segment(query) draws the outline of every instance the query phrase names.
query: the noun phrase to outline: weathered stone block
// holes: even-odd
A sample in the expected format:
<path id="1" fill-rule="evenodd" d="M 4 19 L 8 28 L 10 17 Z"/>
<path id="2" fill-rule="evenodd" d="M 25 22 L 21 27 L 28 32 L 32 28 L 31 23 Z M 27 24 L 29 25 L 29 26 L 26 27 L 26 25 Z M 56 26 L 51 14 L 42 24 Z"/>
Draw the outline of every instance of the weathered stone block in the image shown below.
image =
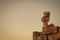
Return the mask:
<path id="1" fill-rule="evenodd" d="M 51 34 L 52 31 L 48 28 L 46 27 L 42 27 L 43 34 Z"/>
<path id="2" fill-rule="evenodd" d="M 50 15 L 50 12 L 44 12 L 44 14 L 43 15 L 47 17 L 51 16 Z"/>
<path id="3" fill-rule="evenodd" d="M 52 33 L 57 33 L 57 27 L 51 27 L 50 30 L 52 30 Z"/>
<path id="4" fill-rule="evenodd" d="M 48 39 L 50 40 L 54 40 L 54 38 L 53 34 L 49 34 L 51 35 L 48 35 Z"/>
<path id="5" fill-rule="evenodd" d="M 60 33 L 60 26 L 56 26 L 57 28 L 58 33 Z"/>

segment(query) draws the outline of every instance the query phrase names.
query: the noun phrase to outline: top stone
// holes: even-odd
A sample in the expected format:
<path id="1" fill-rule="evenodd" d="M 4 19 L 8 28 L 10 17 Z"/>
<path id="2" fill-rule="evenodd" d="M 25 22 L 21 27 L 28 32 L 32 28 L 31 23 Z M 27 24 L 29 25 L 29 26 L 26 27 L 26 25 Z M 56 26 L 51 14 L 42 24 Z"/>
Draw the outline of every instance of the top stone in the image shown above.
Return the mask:
<path id="1" fill-rule="evenodd" d="M 44 14 L 42 14 L 46 17 L 50 17 L 50 12 L 44 12 Z"/>
<path id="2" fill-rule="evenodd" d="M 50 12 L 45 12 L 44 11 L 43 16 L 41 19 L 42 22 L 46 22 L 44 24 L 47 22 L 49 22 Z"/>

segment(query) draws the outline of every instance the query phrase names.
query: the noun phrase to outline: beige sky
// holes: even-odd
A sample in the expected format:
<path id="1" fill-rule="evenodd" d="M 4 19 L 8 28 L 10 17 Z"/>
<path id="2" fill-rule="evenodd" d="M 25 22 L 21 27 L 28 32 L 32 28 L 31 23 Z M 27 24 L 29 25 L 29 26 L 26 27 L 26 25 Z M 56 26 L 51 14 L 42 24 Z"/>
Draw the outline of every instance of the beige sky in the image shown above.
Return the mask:
<path id="1" fill-rule="evenodd" d="M 32 37 L 33 33 L 32 35 L 33 31 L 42 31 L 42 25 L 41 18 L 43 14 L 44 11 L 50 11 L 51 15 L 50 19 L 51 17 L 50 22 L 50 23 L 54 23 L 56 25 L 60 26 L 60 22 L 59 22 L 60 20 L 59 16 L 60 18 L 60 0 L 24 0 L 16 1 L 18 0 L 12 1 L 14 0 L 10 1 L 11 0 L 7 1 L 8 0 L 4 1 L 0 1 L 0 40 L 32 40 L 33 38 Z"/>

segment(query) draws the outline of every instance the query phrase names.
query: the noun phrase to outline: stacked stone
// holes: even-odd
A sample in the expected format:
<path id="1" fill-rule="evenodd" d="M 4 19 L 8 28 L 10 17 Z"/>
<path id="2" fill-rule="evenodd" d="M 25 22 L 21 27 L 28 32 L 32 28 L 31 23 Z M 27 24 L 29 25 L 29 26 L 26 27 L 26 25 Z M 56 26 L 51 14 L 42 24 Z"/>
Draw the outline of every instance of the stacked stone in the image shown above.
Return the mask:
<path id="1" fill-rule="evenodd" d="M 55 24 L 50 24 L 48 25 L 49 20 L 50 16 L 50 12 L 44 12 L 43 16 L 41 20 L 43 23 L 43 27 L 42 28 L 43 34 L 48 34 L 57 33 L 57 28 L 53 25 Z"/>
<path id="2" fill-rule="evenodd" d="M 50 12 L 44 12 L 43 16 L 41 20 L 43 23 L 43 27 L 42 28 L 43 34 L 50 34 L 48 27 L 48 24 L 50 16 Z"/>
<path id="3" fill-rule="evenodd" d="M 44 40 L 44 36 L 42 32 L 35 32 L 37 31 L 33 32 L 33 40 Z"/>
<path id="4" fill-rule="evenodd" d="M 53 25 L 55 24 L 48 24 L 50 17 L 50 12 L 44 12 L 43 16 L 41 20 L 43 24 L 42 31 L 43 32 L 36 32 L 38 31 L 33 32 L 33 40 L 60 40 L 60 27 L 58 26 Z"/>
<path id="5" fill-rule="evenodd" d="M 37 40 L 38 35 L 37 37 L 38 32 L 34 31 L 36 32 L 33 32 L 33 40 Z"/>
<path id="6" fill-rule="evenodd" d="M 49 18 L 50 16 L 50 12 L 44 12 L 43 16 L 41 20 L 43 23 L 43 27 L 48 27 Z"/>

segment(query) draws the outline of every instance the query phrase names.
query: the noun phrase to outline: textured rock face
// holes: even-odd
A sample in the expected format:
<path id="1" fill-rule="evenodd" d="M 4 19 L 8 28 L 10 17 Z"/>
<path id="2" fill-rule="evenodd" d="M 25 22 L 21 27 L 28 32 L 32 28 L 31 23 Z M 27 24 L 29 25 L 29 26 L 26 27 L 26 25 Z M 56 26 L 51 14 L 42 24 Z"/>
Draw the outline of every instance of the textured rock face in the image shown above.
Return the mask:
<path id="1" fill-rule="evenodd" d="M 44 12 L 43 16 L 41 20 L 43 24 L 42 31 L 43 32 L 35 32 L 37 31 L 33 32 L 33 40 L 60 40 L 60 27 L 58 26 L 53 25 L 55 24 L 50 24 L 48 25 L 50 14 L 50 12 Z"/>

